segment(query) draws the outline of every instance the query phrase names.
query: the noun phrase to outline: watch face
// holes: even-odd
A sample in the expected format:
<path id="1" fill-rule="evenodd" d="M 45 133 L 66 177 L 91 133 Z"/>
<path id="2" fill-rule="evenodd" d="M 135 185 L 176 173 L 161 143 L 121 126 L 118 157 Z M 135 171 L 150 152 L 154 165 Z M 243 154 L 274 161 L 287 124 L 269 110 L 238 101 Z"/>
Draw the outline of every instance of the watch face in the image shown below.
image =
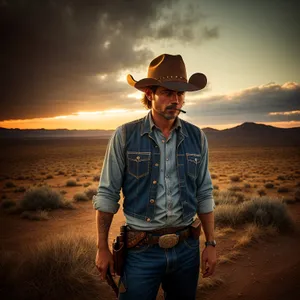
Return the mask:
<path id="1" fill-rule="evenodd" d="M 216 245 L 216 241 L 214 240 L 210 241 L 206 241 L 205 243 L 205 246 L 210 246 L 208 245 L 215 247 Z"/>

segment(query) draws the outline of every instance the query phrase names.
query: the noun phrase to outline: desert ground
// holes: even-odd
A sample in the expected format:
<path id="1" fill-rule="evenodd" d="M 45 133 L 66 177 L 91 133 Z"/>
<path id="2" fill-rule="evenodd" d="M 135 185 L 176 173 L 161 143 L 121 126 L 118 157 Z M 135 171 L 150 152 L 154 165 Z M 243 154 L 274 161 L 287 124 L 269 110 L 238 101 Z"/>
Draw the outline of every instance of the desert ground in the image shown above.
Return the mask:
<path id="1" fill-rule="evenodd" d="M 300 149 L 295 147 L 248 147 L 210 147 L 210 162 L 209 166 L 214 186 L 214 194 L 216 201 L 216 214 L 225 196 L 237 206 L 250 199 L 263 199 L 280 202 L 286 209 L 288 218 L 293 222 L 293 229 L 279 230 L 270 226 L 254 226 L 255 224 L 237 224 L 233 226 L 221 222 L 216 225 L 218 264 L 215 275 L 209 280 L 200 279 L 197 299 L 211 300 L 228 299 L 299 299 L 300 289 Z M 2 251 L 22 254 L 49 239 L 55 239 L 64 234 L 78 234 L 89 237 L 96 242 L 95 213 L 90 199 L 81 196 L 94 192 L 97 186 L 107 143 L 107 139 L 70 139 L 47 139 L 1 140 L 0 157 L 0 238 Z M 42 209 L 28 212 L 18 208 L 27 191 L 46 185 L 63 195 L 69 209 Z M 109 237 L 111 243 L 124 220 L 121 208 L 114 218 Z M 98 299 L 113 299 L 113 294 L 104 282 L 101 286 L 102 292 Z M 163 299 L 161 290 L 157 299 Z M 203 239 L 199 238 L 203 250 Z"/>

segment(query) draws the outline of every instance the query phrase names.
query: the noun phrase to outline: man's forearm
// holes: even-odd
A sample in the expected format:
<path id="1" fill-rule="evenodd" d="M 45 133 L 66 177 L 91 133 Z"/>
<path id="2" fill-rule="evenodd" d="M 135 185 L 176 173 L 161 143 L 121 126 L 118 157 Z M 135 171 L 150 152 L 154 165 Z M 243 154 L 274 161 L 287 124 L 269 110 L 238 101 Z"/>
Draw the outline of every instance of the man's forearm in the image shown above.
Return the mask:
<path id="1" fill-rule="evenodd" d="M 108 233 L 112 222 L 113 216 L 115 214 L 111 213 L 103 212 L 97 210 L 96 213 L 97 234 L 97 245 L 98 249 L 103 249 L 108 248 Z"/>
<path id="2" fill-rule="evenodd" d="M 214 212 L 209 212 L 211 213 L 199 214 L 198 215 L 198 216 L 201 221 L 203 230 L 207 241 L 215 240 L 214 239 Z"/>

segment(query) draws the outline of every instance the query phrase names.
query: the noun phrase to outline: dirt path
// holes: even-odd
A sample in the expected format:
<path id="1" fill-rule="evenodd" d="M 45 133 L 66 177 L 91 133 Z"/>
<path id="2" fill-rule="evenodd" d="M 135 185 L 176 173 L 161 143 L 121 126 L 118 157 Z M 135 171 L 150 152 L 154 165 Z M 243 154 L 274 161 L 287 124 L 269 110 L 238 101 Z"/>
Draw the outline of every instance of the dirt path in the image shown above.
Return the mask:
<path id="1" fill-rule="evenodd" d="M 233 263 L 219 265 L 215 276 L 224 279 L 224 284 L 214 290 L 203 292 L 199 291 L 197 299 L 206 300 L 219 300 L 223 299 L 268 300 L 286 299 L 293 300 L 300 299 L 300 203 L 288 206 L 296 222 L 298 230 L 294 234 L 282 235 L 266 239 L 242 251 L 243 254 Z M 81 232 L 87 235 L 96 237 L 95 220 L 95 215 L 90 203 L 79 203 L 77 209 L 72 211 L 66 210 L 50 212 L 52 217 L 49 221 L 37 221 L 22 220 L 18 215 L 7 215 L 1 212 L 0 217 L 0 233 L 1 247 L 7 250 L 18 250 L 22 244 L 29 244 L 39 242 L 51 236 L 71 231 Z M 232 249 L 233 241 L 229 237 L 228 240 L 222 238 L 222 243 L 218 245 L 218 255 L 225 254 Z M 124 220 L 121 211 L 115 216 L 110 234 L 111 241 Z"/>

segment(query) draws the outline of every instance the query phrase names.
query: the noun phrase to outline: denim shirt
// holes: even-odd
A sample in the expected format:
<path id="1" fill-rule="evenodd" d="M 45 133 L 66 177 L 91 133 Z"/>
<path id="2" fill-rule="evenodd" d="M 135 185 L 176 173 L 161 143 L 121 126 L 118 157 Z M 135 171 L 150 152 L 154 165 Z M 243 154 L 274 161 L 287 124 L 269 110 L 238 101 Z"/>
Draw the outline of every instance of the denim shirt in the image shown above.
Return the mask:
<path id="1" fill-rule="evenodd" d="M 120 192 L 122 188 L 124 196 L 124 213 L 128 225 L 136 229 L 147 230 L 171 226 L 182 226 L 190 224 L 196 213 L 207 213 L 213 211 L 214 203 L 212 196 L 212 185 L 208 167 L 208 149 L 205 135 L 198 127 L 179 119 L 170 139 L 174 144 L 174 160 L 173 165 L 176 167 L 172 175 L 173 179 L 171 183 L 174 187 L 172 199 L 161 192 L 166 190 L 167 184 L 162 178 L 160 173 L 162 169 L 165 177 L 171 174 L 166 174 L 167 167 L 161 166 L 163 161 L 161 147 L 158 140 L 159 134 L 151 119 L 151 112 L 145 118 L 125 124 L 117 129 L 110 141 L 107 149 L 97 194 L 93 199 L 94 208 L 106 212 L 116 213 L 119 207 Z M 173 182 L 175 177 L 178 182 Z"/>

